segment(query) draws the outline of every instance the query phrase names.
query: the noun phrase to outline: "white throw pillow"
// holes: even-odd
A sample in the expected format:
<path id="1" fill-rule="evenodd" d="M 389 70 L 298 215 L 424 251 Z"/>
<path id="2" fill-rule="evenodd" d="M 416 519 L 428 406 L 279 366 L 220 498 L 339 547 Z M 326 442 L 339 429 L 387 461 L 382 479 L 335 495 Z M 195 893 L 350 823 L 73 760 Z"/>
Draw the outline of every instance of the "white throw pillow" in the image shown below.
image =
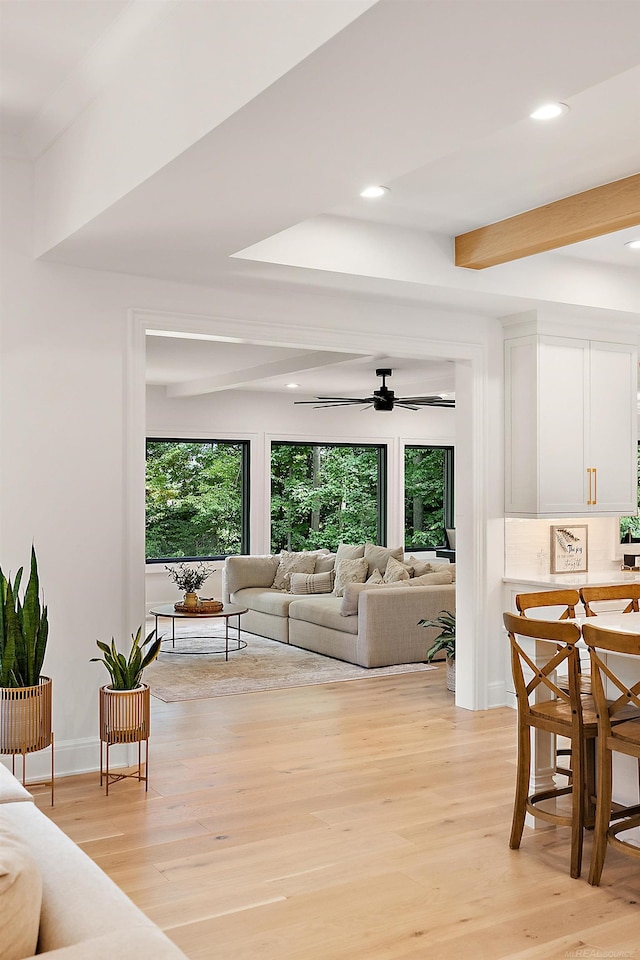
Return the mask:
<path id="1" fill-rule="evenodd" d="M 454 583 L 456 579 L 456 564 L 445 562 L 432 562 L 430 565 L 431 568 L 429 572 L 438 573 L 443 572 L 447 572 L 451 573 Z"/>
<path id="2" fill-rule="evenodd" d="M 392 557 L 398 561 L 402 561 L 404 557 L 404 547 L 390 548 L 373 544 L 366 542 L 364 548 L 364 556 L 368 562 L 368 571 L 370 576 L 376 568 L 382 571 L 386 570 L 388 560 Z"/>
<path id="3" fill-rule="evenodd" d="M 317 557 L 306 552 L 290 552 L 282 551 L 279 557 L 279 562 L 272 585 L 274 589 L 285 591 L 289 589 L 290 577 L 292 573 L 300 573 L 311 574 L 315 572 Z"/>
<path id="4" fill-rule="evenodd" d="M 449 584 L 453 582 L 453 574 L 447 571 L 441 571 L 443 572 L 426 573 L 419 577 L 414 577 L 408 581 L 408 586 L 416 586 L 439 585 Z"/>
<path id="5" fill-rule="evenodd" d="M 334 595 L 339 597 L 343 596 L 345 586 L 349 583 L 364 583 L 366 579 L 368 568 L 367 560 L 363 557 L 359 559 L 337 559 L 336 564 Z"/>
<path id="6" fill-rule="evenodd" d="M 387 564 L 383 578 L 385 583 L 391 583 L 403 580 L 410 580 L 410 574 L 407 566 L 396 559 L 392 557 L 390 557 Z"/>
<path id="7" fill-rule="evenodd" d="M 422 561 L 412 556 L 408 557 L 408 562 L 413 568 L 413 577 L 419 577 L 428 573 L 433 572 L 430 561 Z"/>
<path id="8" fill-rule="evenodd" d="M 365 549 L 364 544 L 358 545 L 353 545 L 340 543 L 337 550 L 336 557 L 336 562 L 345 559 L 359 559 L 364 557 L 364 551 Z"/>
<path id="9" fill-rule="evenodd" d="M 17 837 L 0 815 L 0 952 L 3 960 L 23 960 L 34 955 L 37 947 L 42 897 L 42 876 L 25 843 Z"/>
<path id="10" fill-rule="evenodd" d="M 316 561 L 315 573 L 322 573 L 335 570 L 336 553 L 328 553 L 317 556 Z"/>
<path id="11" fill-rule="evenodd" d="M 290 574 L 290 591 L 292 595 L 328 594 L 332 592 L 334 585 L 334 572 L 332 571 L 311 574 L 295 573 Z"/>

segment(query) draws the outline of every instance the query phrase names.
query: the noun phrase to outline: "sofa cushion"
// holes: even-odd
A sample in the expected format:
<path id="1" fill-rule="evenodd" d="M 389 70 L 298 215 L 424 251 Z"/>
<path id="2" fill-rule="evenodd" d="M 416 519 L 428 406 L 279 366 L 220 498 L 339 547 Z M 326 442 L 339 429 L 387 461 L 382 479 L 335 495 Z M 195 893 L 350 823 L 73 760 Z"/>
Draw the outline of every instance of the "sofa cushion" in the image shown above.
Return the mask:
<path id="1" fill-rule="evenodd" d="M 249 587 L 238 591 L 232 597 L 232 602 L 246 607 L 250 610 L 286 618 L 289 610 L 289 605 L 293 599 L 293 595 L 271 588 Z"/>
<path id="2" fill-rule="evenodd" d="M 442 585 L 452 583 L 454 579 L 453 574 L 450 572 L 445 570 L 441 572 L 427 573 L 419 577 L 415 577 L 407 581 L 407 585 L 412 586 L 437 585 Z"/>
<path id="3" fill-rule="evenodd" d="M 282 551 L 279 556 L 279 562 L 275 574 L 272 586 L 275 590 L 288 590 L 290 583 L 290 577 L 292 573 L 301 573 L 312 574 L 315 570 L 317 555 L 307 552 L 292 552 Z"/>
<path id="4" fill-rule="evenodd" d="M 289 612 L 290 619 L 302 620 L 321 626 L 356 635 L 358 631 L 358 616 L 346 617 L 341 616 L 342 599 L 334 596 L 328 596 L 319 598 L 297 599 L 290 605 Z"/>
<path id="5" fill-rule="evenodd" d="M 456 563 L 438 562 L 431 561 L 430 566 L 430 572 L 436 573 L 445 572 L 450 572 L 452 576 L 454 583 L 456 579 Z"/>
<path id="6" fill-rule="evenodd" d="M 364 557 L 364 552 L 365 548 L 364 544 L 358 545 L 352 545 L 340 543 L 337 550 L 336 557 L 336 565 L 339 560 L 348 559 L 359 559 Z"/>
<path id="7" fill-rule="evenodd" d="M 322 554 L 317 556 L 316 560 L 315 573 L 323 573 L 335 570 L 336 553 L 327 552 L 326 554 Z"/>
<path id="8" fill-rule="evenodd" d="M 380 584 L 384 583 L 383 577 L 379 569 L 376 567 L 366 581 L 367 584 Z"/>
<path id="9" fill-rule="evenodd" d="M 365 557 L 358 559 L 337 559 L 336 565 L 334 593 L 338 598 L 343 595 L 346 583 L 358 582 L 362 583 L 366 580 L 368 567 Z"/>
<path id="10" fill-rule="evenodd" d="M 294 595 L 327 594 L 332 592 L 334 585 L 334 572 L 330 570 L 326 572 L 309 574 L 297 573 L 290 574 L 290 593 Z"/>
<path id="11" fill-rule="evenodd" d="M 424 561 L 409 555 L 408 562 L 413 568 L 413 577 L 419 577 L 425 574 L 433 572 L 429 561 Z"/>
<path id="12" fill-rule="evenodd" d="M 225 589 L 230 596 L 246 587 L 261 587 L 266 588 L 272 586 L 279 560 L 278 556 L 266 555 L 239 555 L 226 558 L 224 569 L 224 577 Z"/>
<path id="13" fill-rule="evenodd" d="M 409 580 L 411 575 L 409 571 L 413 572 L 413 569 L 402 563 L 397 559 L 390 557 L 387 563 L 383 577 L 384 583 L 391 583 L 399 581 Z"/>
<path id="14" fill-rule="evenodd" d="M 4 960 L 23 960 L 35 954 L 38 938 L 42 896 L 42 879 L 40 871 L 23 841 L 18 838 L 0 812 L 0 954 Z"/>
<path id="15" fill-rule="evenodd" d="M 404 547 L 392 548 L 381 546 L 366 542 L 364 549 L 364 556 L 368 563 L 368 575 L 370 576 L 376 568 L 381 571 L 385 571 L 390 557 L 400 561 L 404 558 Z"/>

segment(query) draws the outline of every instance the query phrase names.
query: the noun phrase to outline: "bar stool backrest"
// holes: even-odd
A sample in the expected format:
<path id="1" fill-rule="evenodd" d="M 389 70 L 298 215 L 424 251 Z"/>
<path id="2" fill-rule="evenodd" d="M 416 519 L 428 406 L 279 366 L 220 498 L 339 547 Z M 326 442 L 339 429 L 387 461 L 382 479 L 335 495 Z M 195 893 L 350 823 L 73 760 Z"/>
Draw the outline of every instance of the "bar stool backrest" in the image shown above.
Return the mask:
<path id="1" fill-rule="evenodd" d="M 587 617 L 594 617 L 598 612 L 591 607 L 591 603 L 602 601 L 629 600 L 628 605 L 624 608 L 623 613 L 640 612 L 640 583 L 631 583 L 602 586 L 582 587 L 580 591 L 580 598 L 584 606 Z"/>
<path id="2" fill-rule="evenodd" d="M 576 617 L 575 608 L 580 600 L 580 595 L 577 589 L 563 589 L 552 591 L 545 591 L 534 593 L 517 594 L 515 598 L 516 606 L 521 616 L 526 617 L 527 611 L 535 608 L 562 607 L 563 609 L 558 618 L 562 620 Z"/>
<path id="3" fill-rule="evenodd" d="M 640 679 L 632 686 L 618 675 L 621 667 L 602 658 L 608 653 L 623 654 L 627 657 L 632 656 L 640 658 L 640 634 L 616 631 L 585 622 L 582 628 L 583 639 L 589 648 L 592 667 L 592 688 L 599 719 L 601 733 L 606 737 L 611 735 L 612 721 L 620 721 L 629 716 L 636 717 L 640 711 Z"/>
<path id="4" fill-rule="evenodd" d="M 575 623 L 565 623 L 560 620 L 548 621 L 532 619 L 505 612 L 502 617 L 510 639 L 513 677 L 519 710 L 530 714 L 538 687 L 545 687 L 549 698 L 563 701 L 567 706 L 571 715 L 572 705 L 580 703 L 580 684 L 579 657 L 576 645 L 580 637 L 580 629 Z M 518 637 L 525 637 L 535 640 L 549 641 L 548 658 L 542 665 L 537 655 L 534 660 L 519 642 Z M 556 681 L 556 673 L 559 667 L 566 664 L 567 671 L 560 686 Z M 576 722 L 581 722 L 581 712 L 578 706 L 577 712 L 580 716 Z"/>

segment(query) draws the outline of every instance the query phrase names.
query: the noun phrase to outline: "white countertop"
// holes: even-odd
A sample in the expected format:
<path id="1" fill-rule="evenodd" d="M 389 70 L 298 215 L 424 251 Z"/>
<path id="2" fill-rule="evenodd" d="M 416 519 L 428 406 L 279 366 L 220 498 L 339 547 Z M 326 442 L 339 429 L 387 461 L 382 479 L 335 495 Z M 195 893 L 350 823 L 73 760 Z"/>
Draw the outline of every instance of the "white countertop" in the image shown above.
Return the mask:
<path id="1" fill-rule="evenodd" d="M 502 582 L 544 587 L 550 586 L 565 587 L 573 587 L 618 584 L 640 582 L 640 572 L 623 571 L 618 569 L 586 573 L 552 574 L 540 574 L 504 576 Z"/>

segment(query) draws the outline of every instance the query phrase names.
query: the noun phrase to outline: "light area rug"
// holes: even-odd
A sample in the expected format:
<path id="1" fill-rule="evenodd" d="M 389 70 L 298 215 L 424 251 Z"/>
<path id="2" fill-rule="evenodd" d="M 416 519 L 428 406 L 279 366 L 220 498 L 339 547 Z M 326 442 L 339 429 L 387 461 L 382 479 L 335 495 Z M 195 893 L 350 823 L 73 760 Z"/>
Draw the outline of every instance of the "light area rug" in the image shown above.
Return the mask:
<path id="1" fill-rule="evenodd" d="M 181 635 L 186 638 L 176 640 L 176 649 L 184 653 L 172 653 L 171 643 L 164 643 L 159 658 L 145 670 L 144 681 L 149 684 L 152 696 L 166 702 L 208 698 L 300 686 L 433 670 L 438 668 L 424 663 L 416 663 L 368 669 L 321 655 L 293 646 L 244 632 L 240 638 L 247 643 L 246 648 L 229 652 L 229 660 L 225 661 L 224 653 L 204 655 L 195 652 L 204 648 L 224 649 L 224 629 L 207 630 L 207 639 L 188 639 L 188 632 L 181 623 Z M 234 640 L 230 640 L 230 648 L 235 646 Z"/>

